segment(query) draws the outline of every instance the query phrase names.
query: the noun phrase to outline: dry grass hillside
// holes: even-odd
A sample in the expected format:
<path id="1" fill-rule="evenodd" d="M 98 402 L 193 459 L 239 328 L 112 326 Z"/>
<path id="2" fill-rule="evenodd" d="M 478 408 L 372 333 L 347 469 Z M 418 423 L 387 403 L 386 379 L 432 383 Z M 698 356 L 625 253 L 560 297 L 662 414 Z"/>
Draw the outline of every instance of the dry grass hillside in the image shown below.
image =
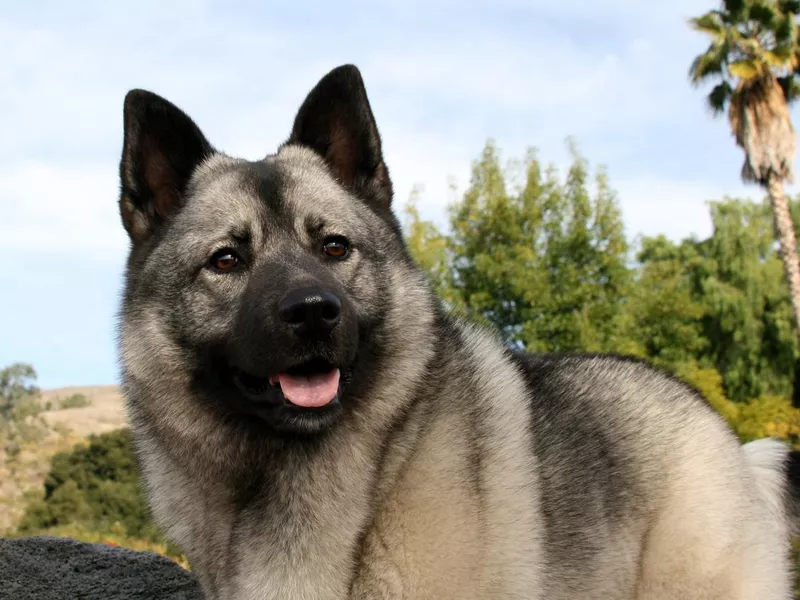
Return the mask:
<path id="1" fill-rule="evenodd" d="M 45 425 L 40 441 L 23 445 L 18 455 L 11 458 L 0 448 L 0 533 L 10 530 L 23 514 L 26 494 L 37 494 L 41 489 L 52 456 L 58 452 L 68 449 L 91 434 L 99 434 L 126 426 L 126 415 L 118 386 L 83 386 L 41 391 L 41 405 L 54 407 L 40 414 Z M 79 393 L 88 399 L 88 405 L 72 408 L 60 408 L 60 402 Z"/>
<path id="2" fill-rule="evenodd" d="M 43 403 L 51 402 L 53 406 L 57 406 L 59 400 L 78 394 L 86 396 L 90 402 L 89 406 L 49 411 L 42 414 L 46 422 L 53 428 L 66 427 L 79 437 L 102 433 L 116 429 L 126 424 L 126 417 L 122 400 L 118 386 L 90 386 L 86 387 L 72 387 L 43 391 L 41 395 Z"/>

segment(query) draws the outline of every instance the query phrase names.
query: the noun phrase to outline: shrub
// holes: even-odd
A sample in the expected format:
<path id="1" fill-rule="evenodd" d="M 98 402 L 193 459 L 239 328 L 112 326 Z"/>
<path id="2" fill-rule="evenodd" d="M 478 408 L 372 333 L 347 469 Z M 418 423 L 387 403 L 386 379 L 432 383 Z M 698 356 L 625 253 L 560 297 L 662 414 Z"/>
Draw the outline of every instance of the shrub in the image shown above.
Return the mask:
<path id="1" fill-rule="evenodd" d="M 28 504 L 19 527 L 21 533 L 30 534 L 46 529 L 74 524 L 84 529 L 95 531 L 107 531 L 117 528 L 126 536 L 154 543 L 164 543 L 164 537 L 152 521 L 140 486 L 130 430 L 122 429 L 110 433 L 90 436 L 87 442 L 75 446 L 72 451 L 57 454 L 53 457 L 50 471 L 45 479 L 43 497 Z"/>
<path id="2" fill-rule="evenodd" d="M 797 448 L 800 443 L 800 410 L 793 408 L 790 401 L 786 398 L 774 396 L 765 396 L 740 405 L 739 415 L 735 423 L 735 429 L 743 441 L 749 441 L 765 437 L 776 437 L 787 441 Z"/>
<path id="3" fill-rule="evenodd" d="M 90 400 L 86 395 L 76 393 L 71 395 L 64 399 L 59 402 L 59 408 L 62 409 L 78 408 L 87 406 L 91 404 Z"/>

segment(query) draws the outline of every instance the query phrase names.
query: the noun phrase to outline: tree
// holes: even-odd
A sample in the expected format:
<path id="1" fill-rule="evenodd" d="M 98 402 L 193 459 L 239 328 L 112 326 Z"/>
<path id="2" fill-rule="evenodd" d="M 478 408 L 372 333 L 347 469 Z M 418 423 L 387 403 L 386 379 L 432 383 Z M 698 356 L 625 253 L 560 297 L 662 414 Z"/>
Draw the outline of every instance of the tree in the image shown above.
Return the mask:
<path id="1" fill-rule="evenodd" d="M 636 275 L 626 303 L 628 318 L 620 335 L 617 351 L 647 359 L 654 364 L 675 373 L 686 374 L 695 372 L 703 361 L 709 345 L 703 326 L 708 312 L 702 298 L 697 296 L 697 281 L 698 271 L 706 271 L 705 261 L 695 241 L 690 239 L 678 244 L 661 235 L 653 238 L 643 237 L 637 257 Z"/>
<path id="2" fill-rule="evenodd" d="M 479 321 L 488 322 L 498 328 L 509 344 L 535 351 L 562 350 L 610 350 L 624 314 L 623 301 L 631 275 L 626 263 L 628 249 L 616 200 L 602 169 L 594 176 L 594 190 L 589 189 L 590 174 L 585 159 L 579 155 L 574 143 L 570 143 L 573 160 L 563 183 L 554 167 L 543 169 L 534 151 L 530 151 L 524 161 L 502 169 L 496 146 L 490 140 L 473 166 L 471 184 L 461 200 L 450 207 L 450 232 L 445 236 L 430 224 L 412 220 L 409 235 L 410 247 L 440 291 L 444 291 L 445 303 Z"/>
<path id="3" fill-rule="evenodd" d="M 631 262 L 615 197 L 602 169 L 591 179 L 587 163 L 572 145 L 573 161 L 563 179 L 553 167 L 543 168 L 534 151 L 516 168 L 502 167 L 497 148 L 490 141 L 474 164 L 471 184 L 461 199 L 450 207 L 450 228 L 446 232 L 420 219 L 412 204 L 406 229 L 410 249 L 450 308 L 498 328 L 508 344 L 535 352 L 562 351 L 605 351 L 641 357 L 691 382 L 704 381 L 704 389 L 716 390 L 718 377 L 724 401 L 745 402 L 764 396 L 790 396 L 798 345 L 792 307 L 771 225 L 771 204 L 730 199 L 709 204 L 714 231 L 708 239 L 689 238 L 677 243 L 661 237 L 643 239 L 635 261 Z M 800 202 L 789 202 L 792 214 L 800 217 Z"/>
<path id="4" fill-rule="evenodd" d="M 782 265 L 776 251 L 770 223 L 769 203 L 727 199 L 709 204 L 714 231 L 708 239 L 688 238 L 676 244 L 662 237 L 642 239 L 637 278 L 629 303 L 633 324 L 628 336 L 644 347 L 644 356 L 674 372 L 682 373 L 693 366 L 715 369 L 722 375 L 726 394 L 735 401 L 746 401 L 766 394 L 788 397 L 792 389 L 792 368 L 798 351 L 789 293 L 783 281 Z"/>
<path id="5" fill-rule="evenodd" d="M 785 276 L 788 283 L 795 320 L 796 334 L 800 340 L 800 263 L 798 259 L 796 238 L 788 200 L 784 192 L 784 182 L 792 179 L 796 145 L 796 137 L 787 106 L 800 96 L 800 86 L 795 79 L 800 60 L 800 40 L 794 14 L 800 12 L 800 0 L 723 0 L 721 7 L 689 21 L 693 28 L 711 37 L 709 48 L 694 60 L 690 69 L 690 78 L 695 85 L 709 80 L 722 80 L 709 92 L 708 103 L 715 114 L 721 114 L 727 106 L 729 122 L 737 144 L 744 150 L 745 158 L 741 174 L 744 181 L 756 183 L 767 190 L 771 205 L 775 235 L 778 241 Z"/>
<path id="6" fill-rule="evenodd" d="M 782 263 L 776 253 L 770 225 L 770 208 L 767 204 L 730 200 L 711 204 L 711 213 L 715 233 L 701 245 L 707 261 L 708 271 L 698 290 L 706 306 L 705 333 L 710 342 L 709 357 L 724 376 L 727 393 L 734 400 L 752 399 L 767 394 L 791 396 L 797 344 L 788 292 L 781 279 Z"/>
<path id="7" fill-rule="evenodd" d="M 43 422 L 34 418 L 42 410 L 37 398 L 39 390 L 33 383 L 37 376 L 33 367 L 25 363 L 15 363 L 0 370 L 0 447 L 4 452 L 13 479 L 17 476 L 17 461 L 24 443 L 38 440 L 44 435 Z"/>
<path id="8" fill-rule="evenodd" d="M 0 419 L 9 420 L 14 410 L 23 399 L 38 394 L 38 389 L 33 383 L 36 379 L 37 375 L 33 367 L 25 363 L 15 363 L 0 370 Z"/>

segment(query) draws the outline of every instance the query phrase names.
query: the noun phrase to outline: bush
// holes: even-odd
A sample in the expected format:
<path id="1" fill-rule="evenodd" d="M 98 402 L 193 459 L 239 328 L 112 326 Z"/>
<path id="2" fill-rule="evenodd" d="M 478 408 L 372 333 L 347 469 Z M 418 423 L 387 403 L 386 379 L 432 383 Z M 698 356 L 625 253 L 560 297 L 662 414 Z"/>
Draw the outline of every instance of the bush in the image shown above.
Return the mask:
<path id="1" fill-rule="evenodd" d="M 793 408 L 790 401 L 785 398 L 774 396 L 765 396 L 741 405 L 735 427 L 742 441 L 749 441 L 765 437 L 776 437 L 788 441 L 795 447 L 800 446 L 800 410 Z"/>
<path id="2" fill-rule="evenodd" d="M 85 395 L 75 393 L 77 394 L 73 394 L 59 402 L 59 408 L 62 409 L 78 408 L 87 406 L 91 404 L 90 399 Z"/>
<path id="3" fill-rule="evenodd" d="M 20 533 L 31 534 L 44 530 L 72 525 L 91 531 L 117 531 L 122 535 L 154 543 L 164 543 L 164 537 L 152 521 L 140 486 L 130 430 L 122 429 L 110 433 L 90 436 L 87 443 L 76 445 L 72 451 L 57 454 L 53 457 L 50 471 L 45 479 L 43 497 L 28 504 L 19 527 Z"/>
<path id="4" fill-rule="evenodd" d="M 44 529 L 76 521 L 80 521 L 90 518 L 91 511 L 82 493 L 74 481 L 68 481 L 56 488 L 46 502 L 35 502 L 29 505 L 19 529 L 23 532 L 40 529 Z"/>

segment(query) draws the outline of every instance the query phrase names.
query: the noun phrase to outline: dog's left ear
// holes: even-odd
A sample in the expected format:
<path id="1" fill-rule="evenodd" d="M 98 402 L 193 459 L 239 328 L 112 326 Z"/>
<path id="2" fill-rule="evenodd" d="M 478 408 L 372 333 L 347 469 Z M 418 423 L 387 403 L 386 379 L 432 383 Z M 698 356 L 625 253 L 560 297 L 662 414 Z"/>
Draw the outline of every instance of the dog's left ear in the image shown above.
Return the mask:
<path id="1" fill-rule="evenodd" d="M 344 65 L 333 70 L 323 77 L 306 98 L 295 119 L 291 135 L 286 144 L 298 144 L 311 148 L 325 159 L 334 176 L 345 186 L 361 197 L 381 208 L 388 209 L 391 203 L 393 192 L 390 177 L 382 156 L 381 141 L 359 69 L 352 65 Z"/>

